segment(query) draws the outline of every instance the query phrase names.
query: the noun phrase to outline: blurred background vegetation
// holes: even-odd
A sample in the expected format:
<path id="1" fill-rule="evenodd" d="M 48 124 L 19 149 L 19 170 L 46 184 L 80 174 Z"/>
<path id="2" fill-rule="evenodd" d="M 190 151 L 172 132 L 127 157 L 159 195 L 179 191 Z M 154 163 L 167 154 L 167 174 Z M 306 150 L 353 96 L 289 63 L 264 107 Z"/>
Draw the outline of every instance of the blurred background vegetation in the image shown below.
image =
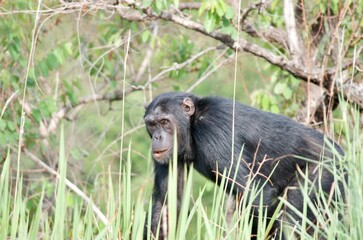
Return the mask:
<path id="1" fill-rule="evenodd" d="M 118 208 L 112 213 L 109 208 L 110 180 L 113 184 L 117 197 L 126 192 L 122 184 L 122 170 L 128 155 L 131 162 L 131 199 L 140 198 L 146 212 L 153 182 L 150 142 L 143 125 L 144 108 L 157 94 L 169 91 L 188 91 L 200 96 L 219 95 L 268 111 L 283 114 L 322 131 L 346 147 L 350 141 L 361 141 L 362 134 L 348 135 L 344 124 L 360 128 L 362 123 L 359 116 L 363 107 L 363 43 L 363 1 L 322 0 L 306 1 L 272 0 L 266 1 L 204 0 L 195 2 L 172 0 L 124 0 L 68 0 L 52 1 L 0 0 L 0 145 L 1 169 L 8 171 L 10 186 L 8 209 L 1 214 L 12 212 L 16 201 L 18 186 L 22 185 L 21 197 L 30 221 L 40 205 L 42 214 L 53 216 L 56 203 L 57 176 L 60 166 L 59 148 L 64 144 L 67 165 L 66 176 L 69 181 L 66 207 L 72 209 L 85 199 L 75 189 L 92 199 L 109 221 L 122 210 Z M 206 186 L 203 198 L 207 207 L 213 200 L 214 186 L 195 173 L 193 190 L 196 195 Z M 64 127 L 64 143 L 60 142 L 60 126 Z M 115 204 L 122 204 L 123 199 L 115 197 Z M 9 168 L 4 168 L 6 159 L 10 159 Z M 0 225 L 0 230 L 6 228 L 11 225 Z M 355 117 L 348 121 L 346 115 Z M 67 231 L 68 237 L 72 236 L 72 231 Z"/>

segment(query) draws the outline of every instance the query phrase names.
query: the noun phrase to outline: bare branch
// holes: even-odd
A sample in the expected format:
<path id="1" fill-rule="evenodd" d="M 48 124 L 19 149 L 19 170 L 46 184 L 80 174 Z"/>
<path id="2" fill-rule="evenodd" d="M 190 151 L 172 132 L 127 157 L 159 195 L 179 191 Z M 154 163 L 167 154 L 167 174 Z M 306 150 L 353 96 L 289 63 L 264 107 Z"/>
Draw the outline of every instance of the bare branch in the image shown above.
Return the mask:
<path id="1" fill-rule="evenodd" d="M 150 84 L 159 80 L 166 74 L 172 71 L 178 70 L 186 66 L 195 61 L 195 60 L 211 51 L 213 51 L 221 48 L 221 46 L 217 46 L 215 47 L 211 47 L 204 50 L 192 56 L 192 57 L 185 61 L 181 63 L 176 63 L 171 67 L 164 70 L 148 81 L 143 87 L 145 88 L 150 85 Z"/>
<path id="2" fill-rule="evenodd" d="M 118 101 L 123 99 L 123 94 L 122 90 L 116 90 L 112 92 L 108 92 L 104 94 L 97 94 L 97 93 L 93 95 L 87 96 L 81 99 L 76 103 L 72 105 L 71 103 L 68 104 L 64 107 L 60 109 L 56 112 L 53 115 L 47 126 L 44 125 L 44 130 L 43 128 L 40 132 L 42 137 L 45 138 L 51 133 L 55 131 L 60 120 L 64 118 L 67 113 L 76 107 L 97 101 Z M 137 89 L 130 87 L 126 89 L 125 90 L 125 96 L 126 96 Z"/>
<path id="3" fill-rule="evenodd" d="M 347 83 L 339 87 L 337 91 L 338 93 L 341 89 L 342 90 L 344 97 L 351 103 L 356 103 L 362 110 L 363 108 L 363 84 L 360 84 L 352 82 L 353 83 Z"/>
<path id="4" fill-rule="evenodd" d="M 171 10 L 169 11 L 164 11 L 159 15 L 153 13 L 149 13 L 154 17 L 158 17 L 185 27 L 192 30 L 197 31 L 205 35 L 218 40 L 233 50 L 249 52 L 255 56 L 262 58 L 274 65 L 277 66 L 298 78 L 305 81 L 309 81 L 317 85 L 322 86 L 327 90 L 330 91 L 333 83 L 338 84 L 333 80 L 335 75 L 338 71 L 343 71 L 352 66 L 353 60 L 348 60 L 342 64 L 341 69 L 333 68 L 328 68 L 324 70 L 320 68 L 312 68 L 308 70 L 300 64 L 297 64 L 294 60 L 290 60 L 283 56 L 278 56 L 270 51 L 255 44 L 249 42 L 242 38 L 237 41 L 233 40 L 231 36 L 216 31 L 208 32 L 205 30 L 204 26 L 185 17 L 177 15 L 178 11 L 176 10 Z M 351 89 L 357 89 L 354 92 L 354 97 L 361 93 L 360 89 L 362 84 L 352 84 Z M 363 104 L 359 101 L 354 101 L 356 103 L 363 109 Z M 347 90 L 343 91 L 347 99 Z M 348 98 L 353 101 L 353 94 Z M 339 88 L 348 89 L 344 85 Z M 338 85 L 334 86 L 337 90 Z M 359 97 L 360 100 L 363 97 Z"/>
<path id="5" fill-rule="evenodd" d="M 95 214 L 102 222 L 104 224 L 107 226 L 109 223 L 108 219 L 106 217 L 101 211 L 85 193 L 76 186 L 76 185 L 66 178 L 65 183 L 69 189 L 70 189 L 83 199 L 87 204 L 91 204 L 92 208 L 92 209 Z M 23 151 L 29 158 L 43 168 L 49 173 L 54 176 L 58 178 L 60 178 L 60 176 L 58 172 L 49 166 L 36 156 L 25 148 L 24 147 Z"/>
<path id="6" fill-rule="evenodd" d="M 108 92 L 104 94 L 100 94 L 96 93 L 92 95 L 81 98 L 77 103 L 73 104 L 70 103 L 65 106 L 54 113 L 48 125 L 42 124 L 41 125 L 40 133 L 43 138 L 47 137 L 51 133 L 55 131 L 58 125 L 60 120 L 62 119 L 72 110 L 83 105 L 97 101 L 119 101 L 123 99 L 123 92 L 121 88 L 120 90 L 116 90 L 112 92 Z M 171 67 L 162 71 L 143 85 L 141 86 L 132 86 L 125 89 L 125 96 L 129 95 L 131 92 L 144 89 L 149 85 L 154 82 L 159 81 L 164 75 L 168 73 L 182 68 L 186 66 L 194 61 L 200 57 L 211 51 L 213 51 L 224 47 L 220 46 L 211 47 L 203 51 L 196 54 L 189 59 L 184 62 L 179 64 L 177 63 Z"/>
<path id="7" fill-rule="evenodd" d="M 263 9 L 264 9 L 272 3 L 272 0 L 261 0 L 260 2 L 254 3 L 250 3 L 248 7 L 242 10 L 241 9 L 240 19 L 240 21 L 239 19 L 241 25 L 244 25 L 245 21 L 248 17 L 251 11 L 256 10 L 259 12 L 257 13 L 261 13 Z"/>
<path id="8" fill-rule="evenodd" d="M 197 86 L 203 82 L 208 77 L 214 72 L 220 68 L 222 66 L 228 62 L 234 59 L 234 55 L 232 55 L 225 59 L 224 59 L 218 64 L 215 67 L 208 71 L 204 74 L 196 81 L 195 81 L 193 85 L 186 90 L 186 92 L 190 92 Z"/>
<path id="9" fill-rule="evenodd" d="M 3 115 L 5 112 L 5 111 L 11 102 L 16 96 L 18 92 L 19 91 L 15 91 L 15 92 L 11 94 L 11 96 L 7 99 L 0 115 L 0 119 L 2 119 Z"/>
<path id="10" fill-rule="evenodd" d="M 353 84 L 348 87 L 344 85 L 339 86 L 334 79 L 338 76 L 337 71 L 343 71 L 352 66 L 352 60 L 347 60 L 342 63 L 342 68 L 338 67 L 323 69 L 312 66 L 311 69 L 306 69 L 303 65 L 296 62 L 295 59 L 289 59 L 283 55 L 277 55 L 273 52 L 256 44 L 254 44 L 242 38 L 235 40 L 229 35 L 221 33 L 217 30 L 211 32 L 207 32 L 202 24 L 193 20 L 179 9 L 174 8 L 157 13 L 153 12 L 151 8 L 144 8 L 138 3 L 134 3 L 130 6 L 120 5 L 113 5 L 95 1 L 97 2 L 68 3 L 63 7 L 64 11 L 77 8 L 80 9 L 102 9 L 110 11 L 119 11 L 120 17 L 130 20 L 141 21 L 145 21 L 153 19 L 162 19 L 179 25 L 191 30 L 199 32 L 206 36 L 210 37 L 219 41 L 228 47 L 236 51 L 244 51 L 250 53 L 255 56 L 263 59 L 274 65 L 279 67 L 296 77 L 304 81 L 309 81 L 317 85 L 322 86 L 328 91 L 331 91 L 332 87 L 336 90 L 339 89 L 344 89 L 343 93 L 347 99 L 349 89 L 354 92 L 349 94 L 350 101 L 355 101 L 353 97 L 361 93 L 360 89 L 362 84 Z M 288 39 L 290 49 L 295 55 L 299 56 L 298 40 L 296 40 L 296 34 Z M 295 24 L 291 24 L 294 15 L 288 15 L 284 18 L 292 20 L 287 22 L 287 29 L 297 32 Z M 149 80 L 146 86 L 156 80 L 173 70 L 173 67 L 160 73 L 154 79 Z M 285 8 L 290 10 L 284 12 L 295 12 L 291 8 L 292 0 L 285 0 L 286 5 Z M 284 40 L 275 38 L 280 44 L 284 44 Z M 355 102 L 363 109 L 361 101 Z M 180 64 L 174 67 L 180 67 Z M 257 9 L 261 7 L 259 5 Z"/>
<path id="11" fill-rule="evenodd" d="M 137 73 L 137 74 L 134 81 L 135 83 L 139 83 L 141 79 L 142 76 L 150 63 L 151 56 L 153 51 L 151 44 L 152 44 L 152 41 L 150 41 L 150 42 L 147 49 L 144 59 L 140 65 L 139 70 Z M 155 22 L 153 25 L 153 30 L 152 35 L 155 39 L 156 38 L 158 31 L 158 26 Z"/>
<path id="12" fill-rule="evenodd" d="M 185 10 L 194 10 L 192 9 L 198 10 L 200 8 L 201 4 L 196 2 L 180 2 L 178 8 L 178 9 L 182 11 Z"/>
<path id="13" fill-rule="evenodd" d="M 244 26 L 243 24 L 242 30 L 250 35 L 250 36 L 255 37 L 266 40 L 270 43 L 276 43 L 278 44 L 285 49 L 288 50 L 287 37 L 287 35 L 285 31 L 281 29 L 270 26 L 269 28 L 263 31 L 260 31 L 255 28 L 250 22 L 246 21 L 245 20 Z"/>
<path id="14" fill-rule="evenodd" d="M 118 6 L 97 3 L 97 5 L 89 3 L 87 5 L 78 3 L 69 3 L 65 9 L 74 8 L 89 7 L 93 9 L 98 7 L 99 9 L 118 10 L 122 9 L 124 11 L 137 11 L 140 16 L 137 20 L 144 21 L 154 19 L 161 19 L 175 23 L 188 29 L 202 33 L 202 34 L 215 39 L 219 41 L 231 49 L 241 51 L 245 51 L 263 59 L 274 65 L 275 65 L 292 74 L 292 75 L 305 81 L 310 79 L 313 84 L 320 85 L 324 79 L 323 86 L 327 89 L 331 86 L 331 82 L 330 78 L 337 72 L 336 68 L 330 68 L 323 70 L 319 68 L 313 68 L 308 71 L 302 66 L 294 61 L 289 59 L 282 55 L 276 55 L 272 52 L 255 44 L 249 42 L 242 38 L 236 41 L 229 35 L 221 33 L 217 31 L 207 32 L 202 24 L 199 23 L 192 20 L 178 9 L 171 9 L 162 11 L 160 14 L 153 12 L 151 8 L 143 8 L 140 6 L 136 6 L 139 8 L 135 10 L 135 5 L 130 7 L 117 5 Z M 342 65 L 343 70 L 351 66 L 353 61 L 349 61 Z M 120 16 L 130 20 L 127 16 L 120 14 Z M 139 12 L 142 10 L 143 14 Z M 159 73 L 163 75 L 166 73 Z"/>
<path id="15" fill-rule="evenodd" d="M 117 8 L 117 10 L 121 18 L 131 21 L 142 21 L 146 20 L 147 16 L 144 14 L 143 14 L 136 10 L 127 8 Z"/>
<path id="16" fill-rule="evenodd" d="M 302 55 L 301 46 L 298 33 L 297 32 L 296 24 L 295 19 L 294 1 L 292 0 L 284 0 L 284 17 L 287 35 L 289 49 L 291 53 L 293 61 L 297 63 L 301 63 L 302 61 L 301 57 Z"/>
<path id="17" fill-rule="evenodd" d="M 335 73 L 335 69 L 327 69 L 325 72 L 319 69 L 312 69 L 308 73 L 305 68 L 301 68 L 301 65 L 293 63 L 294 61 L 289 60 L 284 56 L 278 56 L 264 48 L 257 45 L 249 42 L 242 38 L 237 41 L 233 40 L 231 36 L 226 34 L 221 33 L 217 31 L 207 32 L 202 24 L 193 21 L 187 18 L 180 16 L 176 15 L 177 12 L 174 9 L 169 11 L 164 11 L 159 15 L 152 13 L 152 16 L 161 18 L 165 20 L 170 21 L 187 28 L 196 31 L 220 41 L 221 42 L 233 50 L 242 51 L 242 50 L 250 53 L 256 56 L 264 59 L 272 64 L 280 67 L 284 70 L 288 71 L 293 75 L 301 79 L 306 81 L 309 76 L 313 83 L 318 84 L 321 82 L 321 76 L 325 76 L 327 74 L 331 75 L 331 74 Z"/>

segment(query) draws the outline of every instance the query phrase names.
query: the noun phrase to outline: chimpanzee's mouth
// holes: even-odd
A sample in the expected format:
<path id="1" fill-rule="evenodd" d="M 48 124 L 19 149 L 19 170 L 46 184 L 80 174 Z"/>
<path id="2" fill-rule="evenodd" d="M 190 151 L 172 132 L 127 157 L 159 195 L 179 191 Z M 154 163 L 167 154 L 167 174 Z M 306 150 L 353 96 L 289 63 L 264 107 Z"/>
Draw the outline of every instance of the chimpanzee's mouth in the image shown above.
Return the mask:
<path id="1" fill-rule="evenodd" d="M 157 150 L 153 151 L 153 154 L 154 158 L 158 159 L 158 158 L 162 157 L 168 153 L 170 149 L 171 148 L 166 148 L 168 149 Z"/>

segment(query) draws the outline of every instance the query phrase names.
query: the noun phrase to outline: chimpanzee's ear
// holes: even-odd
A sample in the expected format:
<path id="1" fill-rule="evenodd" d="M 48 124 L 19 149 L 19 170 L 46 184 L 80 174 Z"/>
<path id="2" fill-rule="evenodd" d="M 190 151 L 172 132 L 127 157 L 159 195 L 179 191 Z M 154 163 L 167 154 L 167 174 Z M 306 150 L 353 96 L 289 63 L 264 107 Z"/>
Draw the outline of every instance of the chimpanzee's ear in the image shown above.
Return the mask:
<path id="1" fill-rule="evenodd" d="M 183 104 L 182 106 L 184 111 L 186 115 L 190 117 L 191 116 L 193 115 L 195 111 L 195 107 L 193 102 L 192 99 L 188 98 L 186 98 L 183 100 Z"/>

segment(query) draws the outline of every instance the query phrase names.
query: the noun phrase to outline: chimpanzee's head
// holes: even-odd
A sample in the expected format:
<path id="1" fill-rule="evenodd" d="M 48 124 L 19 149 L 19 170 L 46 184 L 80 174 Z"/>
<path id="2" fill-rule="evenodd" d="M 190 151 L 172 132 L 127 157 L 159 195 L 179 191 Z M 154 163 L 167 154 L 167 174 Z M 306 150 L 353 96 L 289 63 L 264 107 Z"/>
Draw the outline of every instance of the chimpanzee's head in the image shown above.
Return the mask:
<path id="1" fill-rule="evenodd" d="M 194 96 L 183 93 L 165 93 L 155 98 L 146 109 L 144 119 L 147 130 L 152 140 L 152 155 L 154 160 L 162 164 L 168 164 L 173 154 L 174 133 L 177 132 L 178 156 L 182 156 L 190 147 L 190 117 L 195 113 L 195 107 L 193 101 Z"/>

